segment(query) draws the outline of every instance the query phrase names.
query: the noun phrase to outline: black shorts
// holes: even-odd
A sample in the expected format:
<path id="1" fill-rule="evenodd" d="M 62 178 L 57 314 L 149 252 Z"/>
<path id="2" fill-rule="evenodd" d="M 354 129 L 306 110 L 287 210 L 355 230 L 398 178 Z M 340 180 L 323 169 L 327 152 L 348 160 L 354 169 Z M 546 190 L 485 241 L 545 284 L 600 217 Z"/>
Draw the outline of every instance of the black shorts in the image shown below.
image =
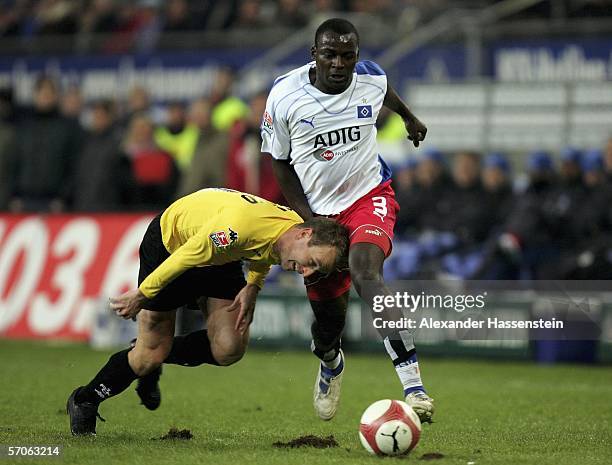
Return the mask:
<path id="1" fill-rule="evenodd" d="M 237 261 L 226 264 L 192 268 L 181 274 L 160 291 L 147 305 L 146 309 L 154 311 L 170 311 L 186 305 L 192 305 L 201 297 L 210 297 L 222 299 L 233 300 L 238 293 L 246 284 L 241 262 Z M 170 256 L 163 243 L 160 224 L 161 213 L 153 219 L 149 225 L 141 243 L 139 251 L 140 264 L 138 281 L 138 285 L 164 261 Z"/>

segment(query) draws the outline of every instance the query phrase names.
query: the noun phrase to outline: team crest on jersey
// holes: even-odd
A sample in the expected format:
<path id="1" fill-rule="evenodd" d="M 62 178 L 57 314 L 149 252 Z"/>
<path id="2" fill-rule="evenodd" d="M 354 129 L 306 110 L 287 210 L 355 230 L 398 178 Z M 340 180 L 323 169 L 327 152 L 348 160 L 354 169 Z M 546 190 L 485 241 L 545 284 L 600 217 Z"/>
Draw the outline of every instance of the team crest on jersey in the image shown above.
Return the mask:
<path id="1" fill-rule="evenodd" d="M 229 232 L 229 235 L 223 230 L 215 232 L 209 235 L 209 236 L 215 247 L 219 248 L 223 248 L 227 247 L 237 240 L 238 234 L 230 228 L 228 228 Z"/>
<path id="2" fill-rule="evenodd" d="M 372 107 L 371 105 L 360 105 L 358 106 L 357 107 L 357 118 L 361 119 L 366 118 L 370 118 L 373 116 Z"/>
<path id="3" fill-rule="evenodd" d="M 273 130 L 273 119 L 271 115 L 266 111 L 265 110 L 262 120 L 262 129 L 269 133 L 270 134 L 272 134 Z"/>

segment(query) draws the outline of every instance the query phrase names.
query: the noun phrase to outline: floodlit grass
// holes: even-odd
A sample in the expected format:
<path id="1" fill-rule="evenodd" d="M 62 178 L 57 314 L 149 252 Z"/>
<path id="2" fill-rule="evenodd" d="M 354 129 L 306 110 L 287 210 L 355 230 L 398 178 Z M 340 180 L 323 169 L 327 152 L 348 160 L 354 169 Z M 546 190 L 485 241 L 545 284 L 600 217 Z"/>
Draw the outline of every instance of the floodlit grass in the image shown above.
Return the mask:
<path id="1" fill-rule="evenodd" d="M 82 345 L 54 345 L 0 340 L 0 445 L 62 445 L 62 458 L 0 459 L 0 463 L 123 464 L 267 464 L 325 464 L 380 463 L 381 459 L 369 456 L 360 444 L 357 433 L 360 414 L 371 402 L 384 398 L 399 398 L 401 391 L 393 369 L 385 354 L 368 356 L 348 354 L 340 409 L 334 421 L 324 423 L 316 418 L 310 401 L 317 361 L 310 353 L 251 351 L 235 366 L 187 368 L 166 366 L 162 380 L 162 406 L 153 413 L 140 406 L 133 388 L 101 405 L 100 412 L 108 422 L 98 422 L 98 435 L 94 438 L 72 438 L 64 405 L 72 388 L 87 382 L 108 359 L 109 353 L 96 352 Z M 434 464 L 582 464 L 612 464 L 612 369 L 608 367 L 557 366 L 547 367 L 526 363 L 425 359 L 420 362 L 426 384 L 436 401 L 435 424 L 424 425 L 421 441 L 411 455 L 400 460 L 419 463 L 423 454 L 436 452 L 445 455 Z M 341 446 L 333 449 L 277 449 L 271 445 L 277 441 L 287 441 L 306 434 L 335 437 Z M 191 430 L 193 440 L 158 440 L 172 427 Z"/>

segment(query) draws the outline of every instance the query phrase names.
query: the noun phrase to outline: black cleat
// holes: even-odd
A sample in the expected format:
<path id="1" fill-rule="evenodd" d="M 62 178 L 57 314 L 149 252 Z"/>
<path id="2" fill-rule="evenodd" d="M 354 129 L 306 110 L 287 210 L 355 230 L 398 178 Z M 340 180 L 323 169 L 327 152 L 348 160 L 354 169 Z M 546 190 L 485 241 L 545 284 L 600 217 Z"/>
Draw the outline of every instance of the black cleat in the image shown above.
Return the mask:
<path id="1" fill-rule="evenodd" d="M 141 404 L 145 406 L 148 410 L 155 410 L 161 405 L 161 392 L 159 386 L 159 381 L 162 371 L 161 365 L 152 372 L 138 379 L 136 391 L 141 401 Z"/>
<path id="2" fill-rule="evenodd" d="M 100 418 L 101 421 L 105 421 L 98 412 L 98 405 L 88 402 L 78 403 L 74 400 L 77 393 L 82 387 L 82 386 L 73 391 L 68 400 L 66 406 L 67 413 L 70 417 L 70 425 L 72 436 L 79 436 L 96 435 L 96 418 Z"/>

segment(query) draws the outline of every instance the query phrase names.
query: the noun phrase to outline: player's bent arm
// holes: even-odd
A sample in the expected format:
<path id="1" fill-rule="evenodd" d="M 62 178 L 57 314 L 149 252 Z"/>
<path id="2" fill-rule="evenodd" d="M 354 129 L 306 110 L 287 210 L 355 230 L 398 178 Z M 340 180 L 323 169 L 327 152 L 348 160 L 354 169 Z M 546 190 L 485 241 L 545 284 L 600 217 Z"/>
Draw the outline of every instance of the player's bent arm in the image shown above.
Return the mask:
<path id="1" fill-rule="evenodd" d="M 259 290 L 263 288 L 265 279 L 270 270 L 270 266 L 266 264 L 254 262 L 250 262 L 248 266 L 247 278 L 246 279 L 247 284 L 251 284 L 257 286 Z"/>
<path id="2" fill-rule="evenodd" d="M 305 220 L 314 217 L 312 210 L 311 210 L 299 179 L 289 161 L 276 159 L 266 152 L 261 155 L 270 156 L 272 160 L 272 164 L 274 175 L 278 182 L 282 192 L 290 207 Z"/>
<path id="3" fill-rule="evenodd" d="M 415 147 L 418 147 L 420 141 L 424 140 L 427 130 L 426 126 L 411 112 L 407 105 L 399 96 L 392 86 L 388 85 L 383 104 L 386 107 L 399 115 L 403 120 L 405 124 L 409 139 L 413 141 Z"/>

